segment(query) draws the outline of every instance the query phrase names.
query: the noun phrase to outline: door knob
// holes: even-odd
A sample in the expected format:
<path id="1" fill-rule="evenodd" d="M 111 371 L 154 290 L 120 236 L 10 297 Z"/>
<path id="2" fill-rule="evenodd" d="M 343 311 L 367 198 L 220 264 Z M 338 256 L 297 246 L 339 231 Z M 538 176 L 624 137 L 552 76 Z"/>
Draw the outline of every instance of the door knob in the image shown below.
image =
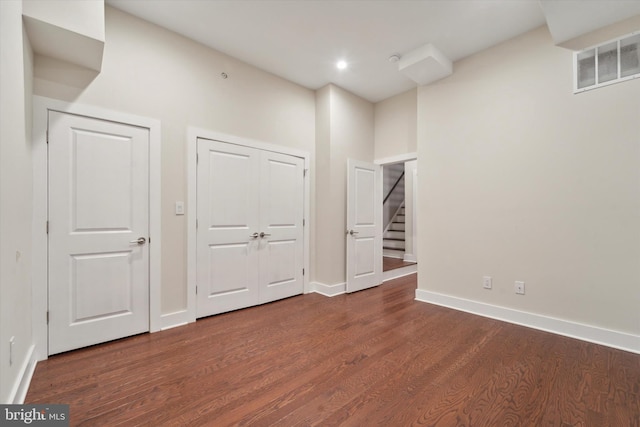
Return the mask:
<path id="1" fill-rule="evenodd" d="M 270 236 L 272 235 L 267 233 L 261 232 L 259 236 L 260 238 L 264 238 L 266 236 Z"/>
<path id="2" fill-rule="evenodd" d="M 129 243 L 135 243 L 139 245 L 142 245 L 146 243 L 146 238 L 144 237 L 139 237 L 138 239 L 130 241 Z"/>
<path id="3" fill-rule="evenodd" d="M 357 232 L 352 229 L 350 230 L 348 230 L 347 233 L 348 234 L 352 236 L 360 233 L 358 232 Z"/>
<path id="4" fill-rule="evenodd" d="M 253 234 L 249 236 L 249 237 L 254 239 L 259 237 L 259 234 L 256 232 L 253 233 Z"/>

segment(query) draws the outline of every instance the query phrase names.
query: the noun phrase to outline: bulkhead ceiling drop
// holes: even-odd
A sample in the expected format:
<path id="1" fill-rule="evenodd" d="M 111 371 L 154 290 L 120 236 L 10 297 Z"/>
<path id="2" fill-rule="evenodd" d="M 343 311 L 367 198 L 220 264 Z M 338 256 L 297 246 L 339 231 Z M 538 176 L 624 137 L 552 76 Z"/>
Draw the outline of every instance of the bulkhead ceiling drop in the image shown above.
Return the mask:
<path id="1" fill-rule="evenodd" d="M 398 61 L 398 70 L 414 81 L 419 85 L 425 85 L 451 75 L 453 72 L 452 62 L 432 44 L 428 44 L 403 55 Z"/>

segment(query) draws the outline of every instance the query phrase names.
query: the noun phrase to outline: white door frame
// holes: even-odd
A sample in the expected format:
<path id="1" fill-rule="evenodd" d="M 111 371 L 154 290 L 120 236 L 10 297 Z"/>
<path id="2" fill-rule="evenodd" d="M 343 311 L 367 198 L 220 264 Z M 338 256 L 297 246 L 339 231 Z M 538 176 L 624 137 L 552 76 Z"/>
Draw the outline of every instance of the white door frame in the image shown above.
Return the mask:
<path id="1" fill-rule="evenodd" d="M 34 95 L 33 100 L 32 156 L 33 162 L 33 202 L 32 235 L 32 315 L 33 339 L 35 347 L 35 356 L 37 360 L 45 360 L 48 356 L 48 328 L 46 319 L 48 306 L 48 242 L 46 228 L 48 217 L 48 178 L 47 135 L 49 111 L 56 111 L 117 122 L 149 129 L 149 209 L 149 235 L 152 240 L 149 249 L 149 285 L 150 333 L 161 330 L 161 135 L 161 124 L 159 120 L 112 111 L 98 107 L 66 102 Z"/>
<path id="2" fill-rule="evenodd" d="M 197 142 L 199 138 L 219 141 L 293 156 L 304 159 L 305 174 L 304 179 L 304 226 L 303 231 L 304 247 L 303 266 L 305 273 L 303 277 L 303 285 L 304 293 L 312 292 L 309 286 L 310 271 L 309 266 L 310 255 L 310 174 L 310 155 L 306 151 L 223 133 L 190 126 L 187 131 L 187 213 L 187 322 L 194 322 L 196 318 L 196 268 L 197 240 L 196 223 L 197 213 L 195 208 L 197 200 L 196 191 L 197 178 L 196 171 L 197 165 L 196 160 Z"/>
<path id="3" fill-rule="evenodd" d="M 415 152 L 408 153 L 399 155 L 375 160 L 374 163 L 378 165 L 385 166 L 400 163 L 404 163 L 410 161 L 417 160 L 417 153 Z M 417 217 L 417 181 L 414 175 L 413 200 L 413 205 L 412 222 L 413 220 L 412 229 L 416 231 Z M 417 243 L 418 242 L 414 241 L 413 255 L 417 257 Z M 380 191 L 383 192 L 383 183 L 381 182 L 381 186 Z M 409 260 L 417 263 L 417 258 L 414 260 Z M 405 261 L 409 261 L 406 258 Z"/>

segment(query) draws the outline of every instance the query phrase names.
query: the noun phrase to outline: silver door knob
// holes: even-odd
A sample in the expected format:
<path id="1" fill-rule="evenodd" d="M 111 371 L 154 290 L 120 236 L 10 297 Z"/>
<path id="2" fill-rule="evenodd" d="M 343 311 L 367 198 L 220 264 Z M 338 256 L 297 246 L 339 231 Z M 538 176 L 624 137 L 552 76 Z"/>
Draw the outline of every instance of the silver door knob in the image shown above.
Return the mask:
<path id="1" fill-rule="evenodd" d="M 253 233 L 253 234 L 248 237 L 255 239 L 259 237 L 259 234 L 256 232 Z"/>
<path id="2" fill-rule="evenodd" d="M 260 233 L 260 238 L 264 238 L 266 236 L 270 236 L 272 235 L 267 233 L 261 232 Z"/>
<path id="3" fill-rule="evenodd" d="M 130 241 L 129 243 L 135 243 L 139 245 L 142 245 L 146 243 L 146 238 L 144 237 L 139 237 L 138 239 Z"/>
<path id="4" fill-rule="evenodd" d="M 357 232 L 352 229 L 350 231 L 349 229 L 347 233 L 352 236 L 360 233 L 358 232 Z"/>

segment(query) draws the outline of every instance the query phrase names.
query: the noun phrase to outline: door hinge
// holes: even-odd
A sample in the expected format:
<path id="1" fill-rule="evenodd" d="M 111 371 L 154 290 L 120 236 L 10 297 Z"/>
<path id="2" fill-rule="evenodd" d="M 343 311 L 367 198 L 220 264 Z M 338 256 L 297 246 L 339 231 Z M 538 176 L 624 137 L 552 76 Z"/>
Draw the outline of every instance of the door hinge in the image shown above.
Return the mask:
<path id="1" fill-rule="evenodd" d="M 48 145 L 49 141 L 49 132 L 47 128 L 46 135 L 46 142 Z"/>
<path id="2" fill-rule="evenodd" d="M 49 234 L 49 222 L 47 219 L 46 224 L 46 234 Z"/>
<path id="3" fill-rule="evenodd" d="M 305 270 L 303 267 L 302 272 L 303 277 L 305 274 Z"/>
<path id="4" fill-rule="evenodd" d="M 148 243 L 151 244 L 151 237 L 148 237 Z"/>
<path id="5" fill-rule="evenodd" d="M 200 154 L 196 153 L 196 164 L 200 163 L 199 162 L 199 155 Z"/>
<path id="6" fill-rule="evenodd" d="M 197 284 L 195 288 L 196 292 L 196 296 L 198 293 L 198 288 Z"/>
<path id="7" fill-rule="evenodd" d="M 305 177 L 307 172 L 307 169 L 303 169 L 303 177 Z"/>
<path id="8" fill-rule="evenodd" d="M 46 323 L 49 324 L 49 311 L 47 311 L 46 314 Z"/>
<path id="9" fill-rule="evenodd" d="M 196 230 L 198 227 L 198 219 L 196 219 Z"/>
<path id="10" fill-rule="evenodd" d="M 304 218 L 303 220 L 303 225 L 302 223 L 303 227 L 304 227 L 306 223 Z"/>

